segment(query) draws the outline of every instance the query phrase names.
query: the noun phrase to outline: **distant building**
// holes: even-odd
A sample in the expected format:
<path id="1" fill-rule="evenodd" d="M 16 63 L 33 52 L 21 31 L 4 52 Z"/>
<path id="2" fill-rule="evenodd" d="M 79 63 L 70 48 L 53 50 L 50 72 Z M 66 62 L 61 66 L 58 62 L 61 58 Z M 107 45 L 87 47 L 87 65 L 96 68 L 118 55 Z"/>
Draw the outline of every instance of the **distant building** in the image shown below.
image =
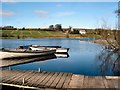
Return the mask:
<path id="1" fill-rule="evenodd" d="M 86 31 L 84 30 L 79 30 L 79 33 L 82 34 L 86 34 Z"/>
<path id="2" fill-rule="evenodd" d="M 17 29 L 13 27 L 15 26 L 5 26 L 1 28 L 4 30 L 15 30 Z"/>
<path id="3" fill-rule="evenodd" d="M 74 32 L 72 31 L 74 31 L 73 27 L 70 27 L 70 31 Z"/>

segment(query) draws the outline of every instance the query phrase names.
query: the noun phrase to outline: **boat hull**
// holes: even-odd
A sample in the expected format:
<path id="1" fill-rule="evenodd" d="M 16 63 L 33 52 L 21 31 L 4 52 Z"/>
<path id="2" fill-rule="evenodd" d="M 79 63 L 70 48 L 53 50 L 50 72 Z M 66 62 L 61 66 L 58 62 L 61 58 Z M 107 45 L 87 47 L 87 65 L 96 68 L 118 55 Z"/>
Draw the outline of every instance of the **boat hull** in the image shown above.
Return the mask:
<path id="1" fill-rule="evenodd" d="M 42 56 L 51 55 L 55 55 L 53 54 L 57 51 L 53 50 L 39 51 L 24 51 L 9 49 L 6 49 L 2 50 L 2 52 L 0 52 L 2 56 L 1 58 L 0 56 L 1 59 L 5 59 L 16 58 L 22 58 L 25 57 L 23 58 L 27 57 L 31 57 Z"/>
<path id="2" fill-rule="evenodd" d="M 34 51 L 45 50 L 45 49 L 52 50 L 56 50 L 56 53 L 67 53 L 69 49 L 70 48 L 58 48 L 46 47 L 30 47 L 28 48 Z"/>

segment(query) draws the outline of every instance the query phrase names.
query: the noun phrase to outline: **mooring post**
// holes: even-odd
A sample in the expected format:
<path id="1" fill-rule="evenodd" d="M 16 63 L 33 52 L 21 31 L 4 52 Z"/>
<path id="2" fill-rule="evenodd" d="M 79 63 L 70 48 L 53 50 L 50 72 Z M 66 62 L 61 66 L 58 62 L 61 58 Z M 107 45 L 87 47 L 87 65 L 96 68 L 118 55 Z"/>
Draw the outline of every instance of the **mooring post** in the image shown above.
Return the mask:
<path id="1" fill-rule="evenodd" d="M 11 67 L 9 65 L 9 70 L 11 70 Z"/>
<path id="2" fill-rule="evenodd" d="M 38 72 L 41 72 L 41 68 L 38 68 Z"/>
<path id="3" fill-rule="evenodd" d="M 24 85 L 25 82 L 25 78 L 24 77 L 22 81 Z"/>

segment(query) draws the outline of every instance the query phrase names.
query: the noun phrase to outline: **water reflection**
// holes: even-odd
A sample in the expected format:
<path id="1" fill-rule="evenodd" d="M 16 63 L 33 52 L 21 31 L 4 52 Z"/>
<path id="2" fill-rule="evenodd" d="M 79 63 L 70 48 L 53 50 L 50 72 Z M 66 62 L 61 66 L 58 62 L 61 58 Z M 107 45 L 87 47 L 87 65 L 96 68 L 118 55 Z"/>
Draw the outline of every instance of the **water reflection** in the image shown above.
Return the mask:
<path id="1" fill-rule="evenodd" d="M 114 50 L 110 49 L 103 49 L 99 55 L 97 57 L 98 59 L 96 60 L 99 60 L 99 64 L 100 70 L 103 75 L 107 75 L 105 74 L 109 72 L 113 73 L 113 75 L 118 76 L 120 76 L 120 51 L 116 51 L 114 48 Z"/>
<path id="2" fill-rule="evenodd" d="M 55 56 L 58 58 L 68 58 L 69 56 L 69 54 L 67 53 L 55 53 Z"/>

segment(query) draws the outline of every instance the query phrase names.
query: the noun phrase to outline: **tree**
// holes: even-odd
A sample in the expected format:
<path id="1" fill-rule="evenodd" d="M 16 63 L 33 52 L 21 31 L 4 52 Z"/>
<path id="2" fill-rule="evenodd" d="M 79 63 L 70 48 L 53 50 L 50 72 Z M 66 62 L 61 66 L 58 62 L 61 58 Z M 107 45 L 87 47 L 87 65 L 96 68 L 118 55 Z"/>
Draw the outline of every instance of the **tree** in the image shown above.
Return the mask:
<path id="1" fill-rule="evenodd" d="M 25 27 L 23 27 L 22 30 L 25 30 Z"/>
<path id="2" fill-rule="evenodd" d="M 56 30 L 63 31 L 62 29 L 62 25 L 60 24 L 56 24 L 55 27 Z"/>
<path id="3" fill-rule="evenodd" d="M 104 72 L 108 69 L 112 67 L 112 69 L 115 75 L 120 75 L 120 28 L 118 24 L 118 28 L 117 26 L 116 30 L 111 30 L 107 31 L 109 30 L 103 30 L 106 29 L 107 25 L 107 24 L 105 21 L 103 26 L 102 24 L 103 28 L 102 26 L 103 31 L 102 34 L 101 33 L 103 39 L 107 41 L 108 45 L 106 45 L 104 50 L 103 51 L 99 56 L 99 60 L 102 62 L 100 66 L 101 67 L 101 71 Z M 116 10 L 118 11 L 114 13 L 117 13 L 117 17 L 120 17 L 120 9 L 118 10 Z"/>
<path id="4" fill-rule="evenodd" d="M 119 53 L 114 53 L 114 52 L 107 49 L 103 49 L 99 55 L 98 54 L 97 58 L 100 68 L 101 73 L 104 75 L 110 70 L 112 71 L 114 75 L 120 75 L 120 57 Z M 115 56 L 117 57 L 114 57 Z"/>
<path id="5" fill-rule="evenodd" d="M 14 26 L 5 26 L 1 29 L 6 30 L 16 30 L 18 28 L 14 28 Z"/>
<path id="6" fill-rule="evenodd" d="M 54 25 L 50 25 L 49 28 L 50 30 L 54 30 Z"/>

